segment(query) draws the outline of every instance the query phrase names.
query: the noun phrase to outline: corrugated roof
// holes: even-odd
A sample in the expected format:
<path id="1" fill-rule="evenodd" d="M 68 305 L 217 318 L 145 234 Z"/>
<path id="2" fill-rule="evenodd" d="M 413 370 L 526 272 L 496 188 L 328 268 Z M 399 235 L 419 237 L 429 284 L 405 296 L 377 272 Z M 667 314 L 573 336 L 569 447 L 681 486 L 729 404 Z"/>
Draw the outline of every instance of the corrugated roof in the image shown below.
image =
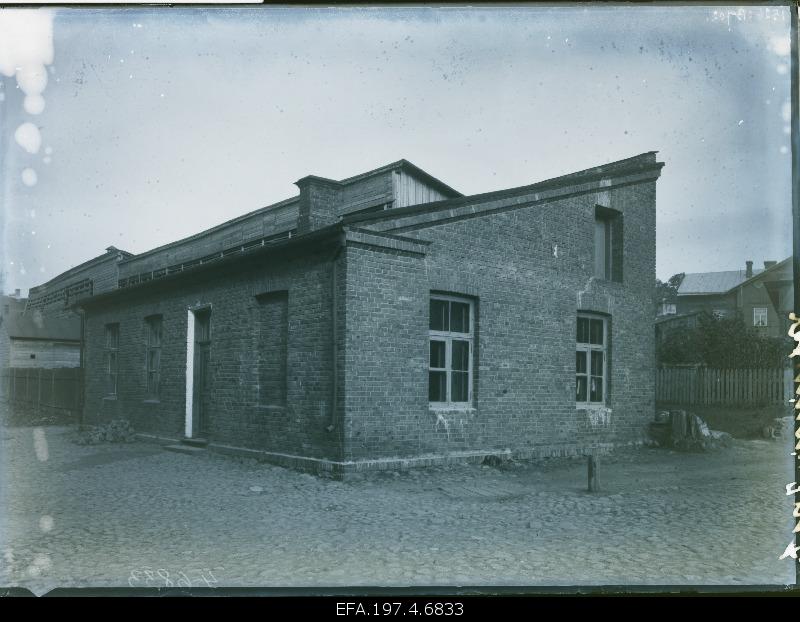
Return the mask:
<path id="1" fill-rule="evenodd" d="M 80 317 L 66 318 L 44 317 L 39 313 L 31 315 L 11 314 L 5 318 L 6 332 L 10 338 L 23 339 L 80 341 Z"/>
<path id="2" fill-rule="evenodd" d="M 678 295 L 718 294 L 726 292 L 744 282 L 748 278 L 745 270 L 726 271 L 697 273 L 686 273 L 678 291 Z M 753 275 L 761 273 L 763 269 L 753 269 Z"/>

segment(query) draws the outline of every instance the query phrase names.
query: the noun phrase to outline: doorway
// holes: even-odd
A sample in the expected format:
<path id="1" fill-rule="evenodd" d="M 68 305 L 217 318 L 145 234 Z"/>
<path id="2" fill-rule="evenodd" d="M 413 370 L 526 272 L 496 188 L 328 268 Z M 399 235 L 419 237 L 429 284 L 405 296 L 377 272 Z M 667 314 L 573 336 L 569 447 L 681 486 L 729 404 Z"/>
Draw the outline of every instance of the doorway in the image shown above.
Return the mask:
<path id="1" fill-rule="evenodd" d="M 206 307 L 194 310 L 189 310 L 187 330 L 187 372 L 186 427 L 185 434 L 187 438 L 195 438 L 208 439 L 210 424 L 210 415 L 209 400 L 211 387 L 210 376 L 211 324 L 211 307 Z"/>

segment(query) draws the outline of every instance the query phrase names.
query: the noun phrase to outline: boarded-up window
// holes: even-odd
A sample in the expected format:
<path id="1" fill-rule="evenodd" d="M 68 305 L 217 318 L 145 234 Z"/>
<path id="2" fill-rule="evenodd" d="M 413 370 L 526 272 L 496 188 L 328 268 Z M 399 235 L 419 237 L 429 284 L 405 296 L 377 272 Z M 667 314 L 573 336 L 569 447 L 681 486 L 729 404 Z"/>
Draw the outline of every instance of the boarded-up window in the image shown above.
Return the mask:
<path id="1" fill-rule="evenodd" d="M 106 394 L 114 397 L 117 393 L 118 367 L 119 324 L 105 324 L 105 349 L 104 353 L 106 377 Z"/>
<path id="2" fill-rule="evenodd" d="M 608 279 L 610 274 L 611 244 L 611 230 L 609 221 L 605 218 L 597 217 L 595 220 L 595 277 L 602 279 Z"/>
<path id="3" fill-rule="evenodd" d="M 257 297 L 258 305 L 258 336 L 257 359 L 259 390 L 258 399 L 260 405 L 269 406 L 285 406 L 287 401 L 287 365 L 288 331 L 288 294 L 285 290 L 261 295 Z"/>
<path id="4" fill-rule="evenodd" d="M 594 264 L 595 268 L 594 272 L 596 278 L 605 280 L 622 281 L 623 239 L 623 223 L 622 214 L 615 210 L 598 206 L 595 211 L 594 250 L 595 259 Z"/>
<path id="5" fill-rule="evenodd" d="M 160 366 L 162 335 L 162 316 L 157 315 L 145 318 L 146 328 L 146 393 L 148 399 L 158 399 L 160 386 Z"/>

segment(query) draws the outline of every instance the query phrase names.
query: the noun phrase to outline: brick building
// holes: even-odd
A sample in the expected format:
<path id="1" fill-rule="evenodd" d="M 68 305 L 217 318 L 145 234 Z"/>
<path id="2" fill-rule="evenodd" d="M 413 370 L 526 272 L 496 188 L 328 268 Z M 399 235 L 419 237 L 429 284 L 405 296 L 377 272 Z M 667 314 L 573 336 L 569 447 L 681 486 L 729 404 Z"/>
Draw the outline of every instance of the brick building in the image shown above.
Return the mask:
<path id="1" fill-rule="evenodd" d="M 504 453 L 519 456 L 565 455 L 639 439 L 654 410 L 653 283 L 655 279 L 655 190 L 662 164 L 650 153 L 522 187 L 466 197 L 405 160 L 339 182 L 310 175 L 298 181 L 299 195 L 185 239 L 119 261 L 119 288 L 80 301 L 85 317 L 85 419 L 91 423 L 126 417 L 141 434 L 167 442 L 187 441 L 223 451 L 246 452 L 286 466 L 338 473 L 370 468 L 395 468 Z"/>
<path id="2" fill-rule="evenodd" d="M 117 288 L 118 281 L 118 264 L 123 258 L 132 257 L 131 253 L 109 246 L 103 254 L 93 258 L 60 274 L 43 284 L 30 288 L 25 313 L 40 311 L 43 317 L 77 318 L 74 306 L 80 299 Z"/>

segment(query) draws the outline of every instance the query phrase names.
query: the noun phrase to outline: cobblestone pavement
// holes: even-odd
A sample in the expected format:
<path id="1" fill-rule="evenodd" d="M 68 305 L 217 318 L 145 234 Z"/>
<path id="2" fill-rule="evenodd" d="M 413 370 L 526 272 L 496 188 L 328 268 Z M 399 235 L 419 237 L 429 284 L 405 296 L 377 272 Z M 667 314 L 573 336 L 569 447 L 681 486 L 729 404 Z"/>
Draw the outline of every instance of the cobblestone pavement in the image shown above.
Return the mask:
<path id="1" fill-rule="evenodd" d="M 790 441 L 735 441 L 732 447 L 704 454 L 681 454 L 659 449 L 625 450 L 601 460 L 602 493 L 586 493 L 584 462 L 556 460 L 501 469 L 469 465 L 424 469 L 400 473 L 374 473 L 340 483 L 264 464 L 208 453 L 197 456 L 170 453 L 153 444 L 78 446 L 68 428 L 0 428 L 3 478 L 0 499 L 0 585 L 24 586 L 40 594 L 54 587 L 188 585 L 243 586 L 697 584 L 790 584 L 794 579 L 792 560 L 777 560 L 792 537 L 792 502 L 784 487 L 793 479 Z"/>

